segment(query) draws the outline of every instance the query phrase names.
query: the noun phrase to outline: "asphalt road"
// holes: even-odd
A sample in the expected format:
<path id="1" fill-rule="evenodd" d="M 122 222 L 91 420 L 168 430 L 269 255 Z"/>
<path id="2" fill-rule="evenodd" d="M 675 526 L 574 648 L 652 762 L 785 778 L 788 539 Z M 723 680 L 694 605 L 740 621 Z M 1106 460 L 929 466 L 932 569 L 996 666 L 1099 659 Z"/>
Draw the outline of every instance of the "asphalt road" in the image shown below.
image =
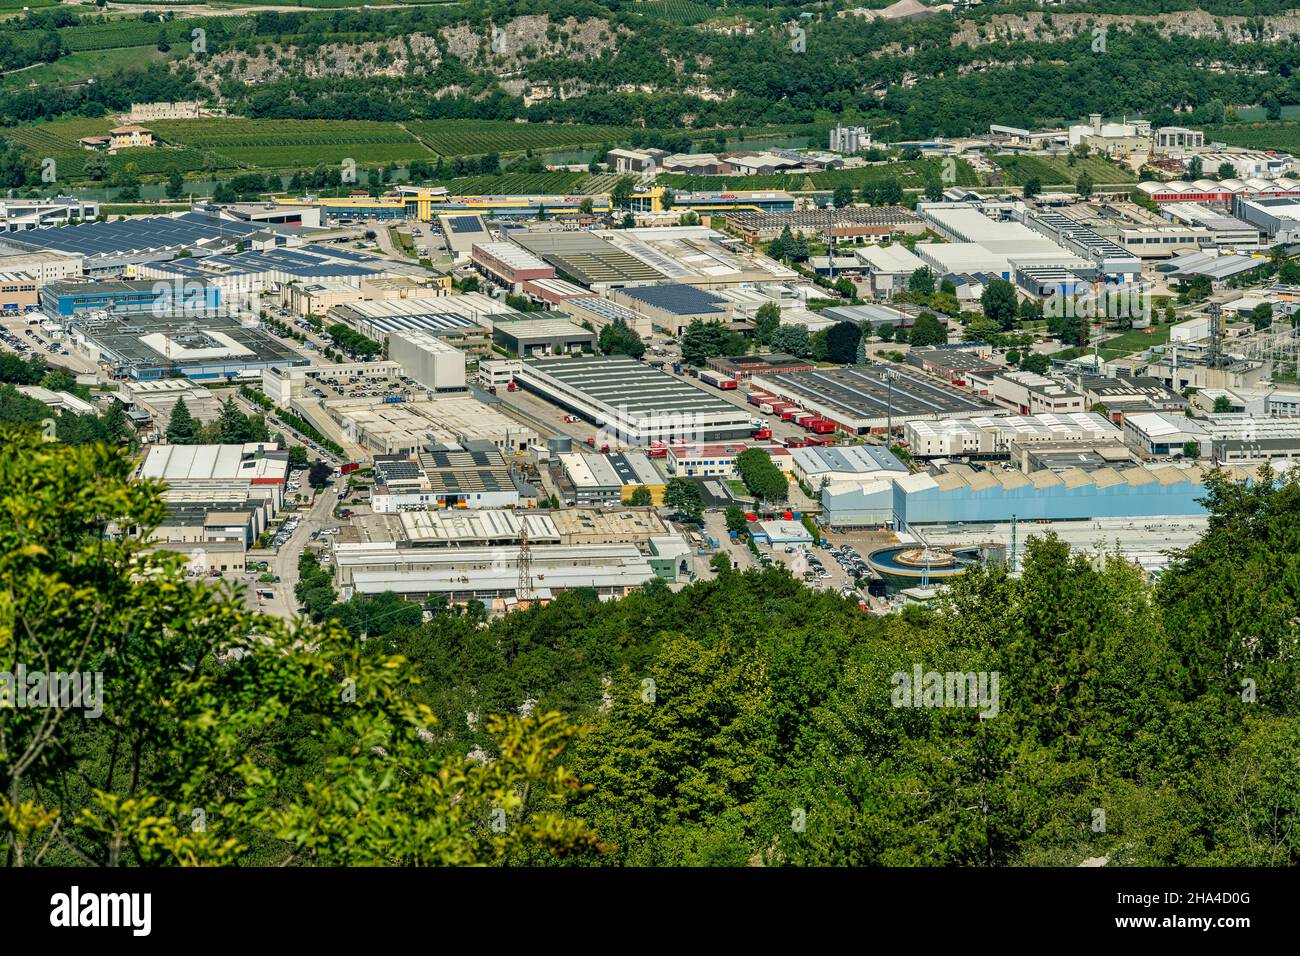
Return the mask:
<path id="1" fill-rule="evenodd" d="M 270 564 L 270 573 L 281 577 L 277 584 L 257 586 L 268 587 L 275 592 L 275 598 L 261 602 L 263 613 L 285 618 L 295 618 L 298 605 L 294 590 L 299 578 L 298 569 L 298 560 L 312 533 L 334 525 L 333 510 L 340 496 L 337 483 L 347 480 L 339 475 L 333 484 L 321 491 L 308 512 L 303 514 L 295 531 L 278 551 Z"/>

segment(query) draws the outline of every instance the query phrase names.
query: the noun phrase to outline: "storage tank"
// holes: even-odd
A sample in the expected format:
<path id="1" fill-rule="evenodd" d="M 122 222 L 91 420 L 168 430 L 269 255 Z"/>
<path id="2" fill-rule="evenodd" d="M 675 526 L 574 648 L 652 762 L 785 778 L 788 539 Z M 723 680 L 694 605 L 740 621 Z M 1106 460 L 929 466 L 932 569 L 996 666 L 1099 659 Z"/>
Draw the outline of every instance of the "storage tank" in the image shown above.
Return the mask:
<path id="1" fill-rule="evenodd" d="M 551 437 L 548 439 L 547 444 L 548 451 L 553 455 L 565 454 L 572 452 L 572 437 L 565 435 Z"/>

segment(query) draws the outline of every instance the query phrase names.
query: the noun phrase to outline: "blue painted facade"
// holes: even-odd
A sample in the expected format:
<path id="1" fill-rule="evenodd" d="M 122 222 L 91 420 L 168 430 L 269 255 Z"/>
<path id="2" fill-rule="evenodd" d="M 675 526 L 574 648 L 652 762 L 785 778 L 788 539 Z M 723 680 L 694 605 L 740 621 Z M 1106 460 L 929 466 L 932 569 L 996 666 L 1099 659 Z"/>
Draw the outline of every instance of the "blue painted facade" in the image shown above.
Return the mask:
<path id="1" fill-rule="evenodd" d="M 69 318 L 82 311 L 102 310 L 118 313 L 152 313 L 166 314 L 184 312 L 201 313 L 221 307 L 220 287 L 191 282 L 182 283 L 135 281 L 130 282 L 80 283 L 48 283 L 40 292 L 40 305 L 47 314 Z"/>
<path id="2" fill-rule="evenodd" d="M 1075 520 L 1156 516 L 1184 516 L 1205 514 L 1205 509 L 1197 500 L 1205 495 L 1204 485 L 1187 480 L 1167 485 L 1155 481 L 1135 487 L 1123 481 L 1104 488 L 1089 484 L 1071 488 L 1063 484 L 1045 488 L 1028 485 L 1013 489 L 994 487 L 978 490 L 963 488 L 946 491 L 935 488 L 909 492 L 898 486 L 894 488 L 894 509 L 898 516 L 910 524 L 971 523 L 1008 522 L 1014 514 L 1020 520 Z"/>

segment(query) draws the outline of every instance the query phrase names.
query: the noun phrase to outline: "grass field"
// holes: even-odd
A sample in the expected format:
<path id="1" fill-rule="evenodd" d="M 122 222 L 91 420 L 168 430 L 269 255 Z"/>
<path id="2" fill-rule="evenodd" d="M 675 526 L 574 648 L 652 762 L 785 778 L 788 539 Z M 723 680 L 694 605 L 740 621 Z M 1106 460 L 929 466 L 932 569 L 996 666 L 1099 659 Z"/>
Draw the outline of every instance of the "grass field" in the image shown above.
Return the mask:
<path id="1" fill-rule="evenodd" d="M 59 181 L 83 179 L 86 161 L 97 154 L 80 148 L 77 141 L 81 137 L 106 134 L 115 122 L 104 116 L 100 118 L 80 118 L 12 128 L 4 132 L 7 138 L 21 145 L 26 153 L 39 160 L 54 158 Z M 206 165 L 216 170 L 232 170 L 240 165 L 233 159 L 215 151 L 189 148 L 164 147 L 123 150 L 114 155 L 101 154 L 107 162 L 110 176 L 128 164 L 134 164 L 142 175 L 161 175 L 174 166 L 183 173 L 202 170 Z"/>
<path id="2" fill-rule="evenodd" d="M 1028 180 L 1036 177 L 1043 187 L 1074 185 L 1083 173 L 1087 172 L 1095 184 L 1136 183 L 1136 176 L 1129 171 L 1122 169 L 1100 157 L 1092 156 L 1077 160 L 1072 167 L 1065 159 L 1024 156 L 997 156 L 994 160 L 1003 168 L 1007 185 L 1024 185 Z"/>
<path id="3" fill-rule="evenodd" d="M 1226 143 L 1232 146 L 1266 150 L 1277 150 L 1294 153 L 1300 150 L 1300 123 L 1296 122 L 1265 122 L 1205 127 L 1206 140 Z"/>
<path id="4" fill-rule="evenodd" d="M 149 46 L 67 54 L 52 63 L 47 63 L 0 77 L 0 89 L 13 90 L 49 84 L 67 85 L 84 80 L 88 76 L 107 73 L 124 68 L 136 68 L 176 56 L 175 50 L 168 54 L 161 53 L 153 46 Z"/>
<path id="5" fill-rule="evenodd" d="M 1098 349 L 1100 356 L 1107 361 L 1136 353 L 1169 342 L 1171 325 L 1166 324 L 1141 329 L 1132 329 L 1101 343 Z"/>

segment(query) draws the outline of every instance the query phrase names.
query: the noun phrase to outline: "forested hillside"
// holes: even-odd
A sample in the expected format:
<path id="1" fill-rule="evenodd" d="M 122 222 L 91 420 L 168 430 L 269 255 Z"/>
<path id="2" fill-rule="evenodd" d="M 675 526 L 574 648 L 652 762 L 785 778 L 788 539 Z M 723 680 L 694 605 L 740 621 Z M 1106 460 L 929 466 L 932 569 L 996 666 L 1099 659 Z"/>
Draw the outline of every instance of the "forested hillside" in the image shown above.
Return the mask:
<path id="1" fill-rule="evenodd" d="M 266 10 L 239 16 L 157 17 L 153 14 L 108 20 L 88 7 L 39 9 L 0 23 L 0 62 L 10 69 L 37 68 L 29 78 L 14 72 L 0 88 L 0 116 L 6 125 L 71 114 L 96 117 L 141 101 L 210 97 L 247 117 L 400 121 L 426 119 L 514 119 L 662 129 L 815 122 L 846 114 L 874 121 L 888 139 L 961 134 L 998 122 L 1025 125 L 1072 120 L 1096 110 L 1111 115 L 1140 112 L 1167 120 L 1175 109 L 1196 109 L 1196 122 L 1220 122 L 1230 107 L 1299 104 L 1300 18 L 1295 0 L 1070 2 L 1045 10 L 1032 2 L 991 3 L 908 23 L 854 15 L 850 4 L 751 6 L 619 2 L 514 0 L 376 9 Z M 77 56 L 91 83 L 45 82 L 44 65 Z M 796 26 L 805 33 L 802 45 L 791 39 Z M 118 53 L 129 48 L 140 54 L 125 61 Z"/>
<path id="2" fill-rule="evenodd" d="M 0 437 L 0 665 L 103 672 L 102 713 L 12 709 L 0 721 L 0 816 L 8 864 L 125 863 L 453 864 L 495 862 L 607 865 L 696 864 L 1070 865 L 1104 856 L 1114 865 L 1293 865 L 1300 861 L 1300 714 L 1297 627 L 1300 592 L 1300 484 L 1262 480 L 1250 488 L 1212 482 L 1210 531 L 1154 586 L 1123 559 L 1087 561 L 1051 538 L 1031 539 L 1020 578 L 992 569 L 960 582 L 943 608 L 878 619 L 831 594 L 808 590 L 781 571 L 729 573 L 674 593 L 659 583 L 612 604 L 580 591 L 490 624 L 441 607 L 423 624 L 401 608 L 339 619 L 357 630 L 266 620 L 216 588 L 184 576 L 180 558 L 145 554 L 130 530 L 152 527 L 163 515 L 156 488 L 130 483 L 128 461 L 101 445 L 67 446 L 12 430 Z M 998 674 L 996 707 L 896 707 L 896 675 L 917 669 Z"/>

